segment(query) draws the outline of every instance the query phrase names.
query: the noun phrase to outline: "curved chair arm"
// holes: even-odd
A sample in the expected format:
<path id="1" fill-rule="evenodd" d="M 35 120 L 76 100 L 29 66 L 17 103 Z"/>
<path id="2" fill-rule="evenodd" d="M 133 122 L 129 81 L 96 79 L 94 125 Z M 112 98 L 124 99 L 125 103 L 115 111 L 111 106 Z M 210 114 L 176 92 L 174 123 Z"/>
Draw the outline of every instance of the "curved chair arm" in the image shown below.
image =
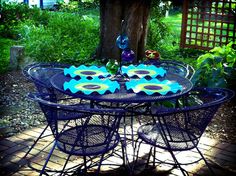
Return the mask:
<path id="1" fill-rule="evenodd" d="M 205 108 L 207 108 L 211 106 L 219 105 L 219 106 L 223 103 L 231 99 L 236 94 L 232 90 L 224 88 L 195 88 L 188 93 L 188 94 L 183 97 L 185 100 L 186 101 L 184 107 L 176 108 L 170 108 L 166 107 L 164 108 L 156 107 L 152 107 L 152 114 L 158 115 L 167 115 L 175 113 L 191 111 L 200 109 Z M 195 104 L 191 105 L 191 96 L 197 96 L 195 97 L 201 100 L 201 98 L 205 100 L 199 105 L 198 103 L 197 105 Z"/>
<path id="2" fill-rule="evenodd" d="M 48 75 L 48 78 L 45 83 L 45 80 L 42 80 L 37 77 L 36 78 L 37 72 L 37 70 L 44 69 L 55 69 L 55 73 L 57 69 L 59 72 L 61 68 L 61 71 L 63 71 L 62 69 L 71 66 L 67 64 L 53 62 L 51 63 L 36 63 L 38 62 L 27 65 L 22 72 L 24 76 L 30 80 L 35 82 L 37 84 L 43 87 L 46 87 L 51 88 L 51 85 L 46 82 L 49 82 L 50 75 Z M 41 74 L 40 76 L 42 76 Z"/>
<path id="3" fill-rule="evenodd" d="M 146 64 L 152 64 L 158 66 L 162 66 L 168 70 L 173 73 L 176 74 L 183 76 L 188 79 L 191 80 L 195 72 L 194 68 L 190 65 L 179 61 L 169 60 L 158 60 L 154 62 L 148 62 L 150 61 L 143 62 Z"/>
<path id="4" fill-rule="evenodd" d="M 31 76 L 30 76 L 28 71 L 30 71 L 28 70 L 34 66 L 38 65 L 41 63 L 34 62 L 30 64 L 29 64 L 23 68 L 22 73 L 28 80 L 33 81 Z"/>
<path id="5" fill-rule="evenodd" d="M 91 112 L 99 114 L 103 112 L 108 113 L 115 113 L 113 112 L 124 114 L 122 113 L 128 112 L 124 109 L 120 108 L 104 108 L 95 106 L 93 109 L 90 105 L 91 104 L 85 103 L 87 104 L 80 103 L 76 104 L 72 104 L 68 105 L 56 103 L 54 102 L 50 102 L 50 95 L 48 94 L 30 93 L 28 95 L 29 99 L 33 100 L 37 102 L 45 104 L 51 107 L 51 108 L 60 109 L 66 109 L 69 111 L 73 111 L 82 113 Z"/>

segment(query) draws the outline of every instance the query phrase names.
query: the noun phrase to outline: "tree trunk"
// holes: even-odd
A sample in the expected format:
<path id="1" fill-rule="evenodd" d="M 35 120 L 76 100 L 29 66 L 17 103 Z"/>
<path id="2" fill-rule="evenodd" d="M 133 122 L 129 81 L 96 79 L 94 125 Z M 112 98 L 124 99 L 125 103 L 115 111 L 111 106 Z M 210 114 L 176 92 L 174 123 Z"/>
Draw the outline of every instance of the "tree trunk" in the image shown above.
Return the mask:
<path id="1" fill-rule="evenodd" d="M 123 19 L 124 21 L 123 25 L 125 34 L 129 37 L 129 48 L 135 52 L 135 62 L 136 62 L 144 57 L 145 46 L 147 33 L 147 24 L 149 15 L 151 0 L 127 0 L 129 1 L 121 0 L 100 0 L 100 44 L 96 54 L 97 58 L 114 59 L 119 60 L 121 53 L 120 49 L 116 45 L 116 39 L 121 33 L 121 23 Z"/>

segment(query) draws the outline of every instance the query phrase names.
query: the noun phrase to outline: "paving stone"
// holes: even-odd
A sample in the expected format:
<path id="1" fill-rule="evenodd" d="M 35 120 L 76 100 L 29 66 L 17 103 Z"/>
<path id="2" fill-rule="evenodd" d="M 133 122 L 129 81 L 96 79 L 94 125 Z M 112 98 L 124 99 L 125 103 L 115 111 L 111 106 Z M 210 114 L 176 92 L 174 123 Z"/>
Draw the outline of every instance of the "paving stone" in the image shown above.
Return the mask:
<path id="1" fill-rule="evenodd" d="M 20 133 L 22 134 L 17 135 L 17 138 L 21 139 L 23 143 L 25 140 L 29 140 L 34 141 L 35 137 L 36 136 L 32 136 L 24 133 Z"/>
<path id="2" fill-rule="evenodd" d="M 0 140 L 0 145 L 7 146 L 8 147 L 12 147 L 18 144 L 7 139 L 2 139 L 4 140 Z"/>
<path id="3" fill-rule="evenodd" d="M 10 154 L 12 154 L 18 151 L 20 151 L 26 148 L 26 146 L 19 144 L 15 146 L 10 148 L 9 149 L 5 151 L 5 153 Z"/>
<path id="4" fill-rule="evenodd" d="M 41 125 L 43 126 L 33 128 L 30 130 L 37 132 L 39 134 L 45 129 L 46 125 Z"/>
<path id="5" fill-rule="evenodd" d="M 199 142 L 201 144 L 207 145 L 210 146 L 214 146 L 218 144 L 220 142 L 218 140 L 209 138 L 208 137 L 202 136 Z"/>
<path id="6" fill-rule="evenodd" d="M 220 159 L 234 163 L 236 163 L 236 159 L 234 154 L 234 156 L 230 155 L 232 156 L 221 154 L 221 153 L 217 155 L 217 158 L 221 158 Z"/>
<path id="7" fill-rule="evenodd" d="M 0 152 L 7 150 L 9 147 L 7 146 L 0 145 Z"/>
<path id="8" fill-rule="evenodd" d="M 205 152 L 211 149 L 212 147 L 213 146 L 206 145 L 202 143 L 199 143 L 197 147 L 199 148 L 201 152 L 204 151 Z"/>
<path id="9" fill-rule="evenodd" d="M 24 157 L 24 156 L 28 150 L 28 148 L 24 148 L 23 150 L 15 152 L 16 153 L 12 154 L 20 158 Z M 30 155 L 29 153 L 28 155 Z"/>
<path id="10" fill-rule="evenodd" d="M 18 165 L 14 163 L 9 162 L 5 162 L 4 164 L 3 162 L 2 168 L 4 169 L 0 169 L 0 174 L 3 175 L 7 175 L 7 173 L 12 173 L 10 174 L 17 172 L 19 169 L 20 168 L 19 165 Z"/>
<path id="11" fill-rule="evenodd" d="M 23 175 L 31 175 L 29 176 L 39 175 L 39 173 L 34 171 L 26 165 L 26 160 L 22 160 L 22 158 L 29 149 L 29 148 L 37 138 L 45 126 L 44 127 L 34 128 L 28 130 L 18 135 L 0 141 L 0 155 L 1 159 L 0 166 L 0 174 L 6 176 L 7 174 L 11 174 L 14 176 Z M 236 154 L 236 145 L 227 143 L 226 142 L 222 143 L 219 141 L 215 140 L 205 137 L 203 137 L 198 147 L 206 157 L 211 159 L 217 163 L 212 164 L 218 175 L 226 176 L 225 174 L 221 175 L 225 172 L 229 174 L 233 174 L 226 169 L 218 168 L 217 165 L 222 165 L 227 168 L 234 168 L 236 161 L 235 162 Z M 39 140 L 36 146 L 32 150 L 29 155 L 27 160 L 30 161 L 32 166 L 37 169 L 41 170 L 52 144 L 48 147 L 42 152 L 39 151 L 54 139 L 50 136 Z M 47 167 L 50 169 L 61 169 L 68 155 L 62 152 L 57 149 L 56 148 Z M 202 161 L 197 164 L 184 166 L 191 173 L 188 175 L 198 175 L 200 176 L 209 173 L 208 169 L 203 161 Z M 138 163 L 141 165 L 137 167 L 137 172 L 145 173 L 144 176 L 149 176 L 143 171 L 146 161 L 147 157 L 150 147 L 149 145 L 142 144 L 140 150 Z M 197 158 L 197 152 L 194 150 L 187 153 L 185 157 L 181 152 L 176 152 L 176 155 L 181 158 L 185 161 L 191 161 Z M 118 155 L 114 155 L 105 161 L 104 164 L 112 163 L 118 165 L 123 163 L 122 159 Z M 67 168 L 81 164 L 83 160 L 81 157 L 72 156 L 69 161 Z M 156 153 L 156 157 L 168 161 L 171 157 L 168 152 L 158 149 Z M 131 161 L 133 158 L 133 149 L 131 143 L 131 141 L 127 141 L 128 146 L 127 147 L 128 156 Z M 171 166 L 169 165 L 161 164 L 156 163 L 161 171 L 162 171 Z M 178 169 L 174 169 L 168 176 L 172 175 L 177 176 L 182 172 Z M 105 166 L 101 168 L 105 171 L 109 170 L 109 167 L 112 170 L 116 170 L 118 166 Z M 122 151 L 119 145 L 116 150 L 116 151 L 120 156 Z M 27 166 L 25 167 L 19 168 L 19 164 L 21 166 Z M 50 130 L 47 130 L 47 133 L 50 134 Z M 94 161 L 98 161 L 97 157 Z M 152 157 L 151 161 L 150 165 L 152 165 Z"/>
<path id="12" fill-rule="evenodd" d="M 14 173 L 10 176 L 24 176 L 24 175 L 18 172 Z"/>
<path id="13" fill-rule="evenodd" d="M 19 173 L 25 176 L 38 176 L 39 174 L 39 172 L 34 171 L 33 172 L 31 168 L 26 168 L 17 172 L 18 173 Z"/>
<path id="14" fill-rule="evenodd" d="M 12 142 L 18 144 L 22 144 L 20 143 L 24 142 L 24 140 L 20 139 L 15 136 L 12 136 L 8 138 L 7 139 Z"/>
<path id="15" fill-rule="evenodd" d="M 32 137 L 36 138 L 41 134 L 38 132 L 33 131 L 35 130 L 29 129 L 30 130 L 26 130 L 21 133 L 29 136 Z"/>
<path id="16" fill-rule="evenodd" d="M 223 142 L 221 143 L 217 143 L 219 144 L 215 145 L 215 148 L 218 148 L 224 150 L 231 144 Z"/>
<path id="17" fill-rule="evenodd" d="M 236 144 L 231 144 L 224 149 L 233 153 L 236 153 Z"/>

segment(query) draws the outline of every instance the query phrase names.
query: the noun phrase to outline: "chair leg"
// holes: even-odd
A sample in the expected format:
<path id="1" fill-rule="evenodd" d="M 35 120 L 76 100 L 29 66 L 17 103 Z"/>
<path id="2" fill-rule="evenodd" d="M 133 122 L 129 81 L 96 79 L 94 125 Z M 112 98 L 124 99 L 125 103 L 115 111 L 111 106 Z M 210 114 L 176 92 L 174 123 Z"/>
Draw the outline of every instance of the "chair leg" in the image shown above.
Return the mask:
<path id="1" fill-rule="evenodd" d="M 104 154 L 103 153 L 99 162 L 97 170 L 95 175 L 98 176 L 100 172 L 101 166 L 105 153 Z"/>
<path id="2" fill-rule="evenodd" d="M 69 160 L 71 156 L 71 153 L 67 158 L 67 160 L 66 160 L 61 173 L 60 175 L 63 175 L 63 171 L 64 171 Z"/>
<path id="3" fill-rule="evenodd" d="M 150 150 L 147 161 L 145 168 L 148 168 L 149 163 L 151 155 L 152 155 L 152 151 L 153 147 L 151 147 Z M 154 148 L 155 148 L 155 147 L 154 146 Z"/>
<path id="4" fill-rule="evenodd" d="M 216 174 L 214 172 L 207 161 L 197 146 L 196 148 L 198 152 L 201 156 L 208 168 L 213 176 Z"/>
<path id="5" fill-rule="evenodd" d="M 176 165 L 181 171 L 183 175 L 184 176 L 189 176 L 188 172 L 182 168 L 180 164 L 174 154 L 171 150 L 168 150 L 172 157 Z"/>
<path id="6" fill-rule="evenodd" d="M 37 143 L 42 136 L 49 126 L 49 124 L 48 124 L 41 133 L 38 137 L 34 143 L 23 157 L 22 159 L 26 158 L 27 156 L 31 151 Z"/>
<path id="7" fill-rule="evenodd" d="M 127 165 L 126 164 L 126 160 L 125 153 L 126 142 L 122 140 L 121 139 L 121 144 L 122 154 L 123 162 L 123 166 Z"/>
<path id="8" fill-rule="evenodd" d="M 84 164 L 84 170 L 86 174 L 87 172 L 87 165 L 86 156 L 83 156 Z"/>
<path id="9" fill-rule="evenodd" d="M 139 151 L 142 140 L 139 144 L 137 148 L 137 144 L 139 140 L 139 138 L 137 138 L 134 143 L 133 149 L 134 147 L 133 152 L 133 162 L 132 166 L 131 166 L 128 161 L 128 164 L 130 175 L 134 175 L 134 170 L 136 165 L 137 165 L 139 153 Z"/>
<path id="10" fill-rule="evenodd" d="M 44 165 L 40 173 L 40 176 L 43 174 L 45 169 L 47 165 L 54 150 L 56 146 L 57 141 L 55 141 L 52 148 L 51 149 L 46 160 Z"/>
<path id="11" fill-rule="evenodd" d="M 156 153 L 156 147 L 154 147 L 153 160 L 153 167 L 155 167 L 155 163 Z"/>

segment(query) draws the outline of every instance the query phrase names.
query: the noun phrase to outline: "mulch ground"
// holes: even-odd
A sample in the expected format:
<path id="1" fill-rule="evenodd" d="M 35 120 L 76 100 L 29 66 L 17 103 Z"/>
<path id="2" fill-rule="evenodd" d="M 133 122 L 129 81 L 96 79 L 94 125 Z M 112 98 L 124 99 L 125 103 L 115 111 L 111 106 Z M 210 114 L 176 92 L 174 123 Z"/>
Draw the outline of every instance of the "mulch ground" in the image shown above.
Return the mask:
<path id="1" fill-rule="evenodd" d="M 4 137 L 13 135 L 21 131 L 31 127 L 37 126 L 44 123 L 44 117 L 37 105 L 37 104 L 31 101 L 27 97 L 28 92 L 34 92 L 36 91 L 33 84 L 25 78 L 20 70 L 17 71 L 12 71 L 5 74 L 0 75 L 0 119 L 6 119 L 9 123 L 8 125 L 9 127 L 6 133 L 2 134 L 0 133 L 1 136 Z M 213 119 L 206 131 L 206 136 L 211 138 L 229 142 L 230 143 L 236 143 L 236 107 L 235 98 L 229 102 L 228 102 L 221 106 L 216 115 Z M 1 121 L 0 124 L 1 127 Z"/>

